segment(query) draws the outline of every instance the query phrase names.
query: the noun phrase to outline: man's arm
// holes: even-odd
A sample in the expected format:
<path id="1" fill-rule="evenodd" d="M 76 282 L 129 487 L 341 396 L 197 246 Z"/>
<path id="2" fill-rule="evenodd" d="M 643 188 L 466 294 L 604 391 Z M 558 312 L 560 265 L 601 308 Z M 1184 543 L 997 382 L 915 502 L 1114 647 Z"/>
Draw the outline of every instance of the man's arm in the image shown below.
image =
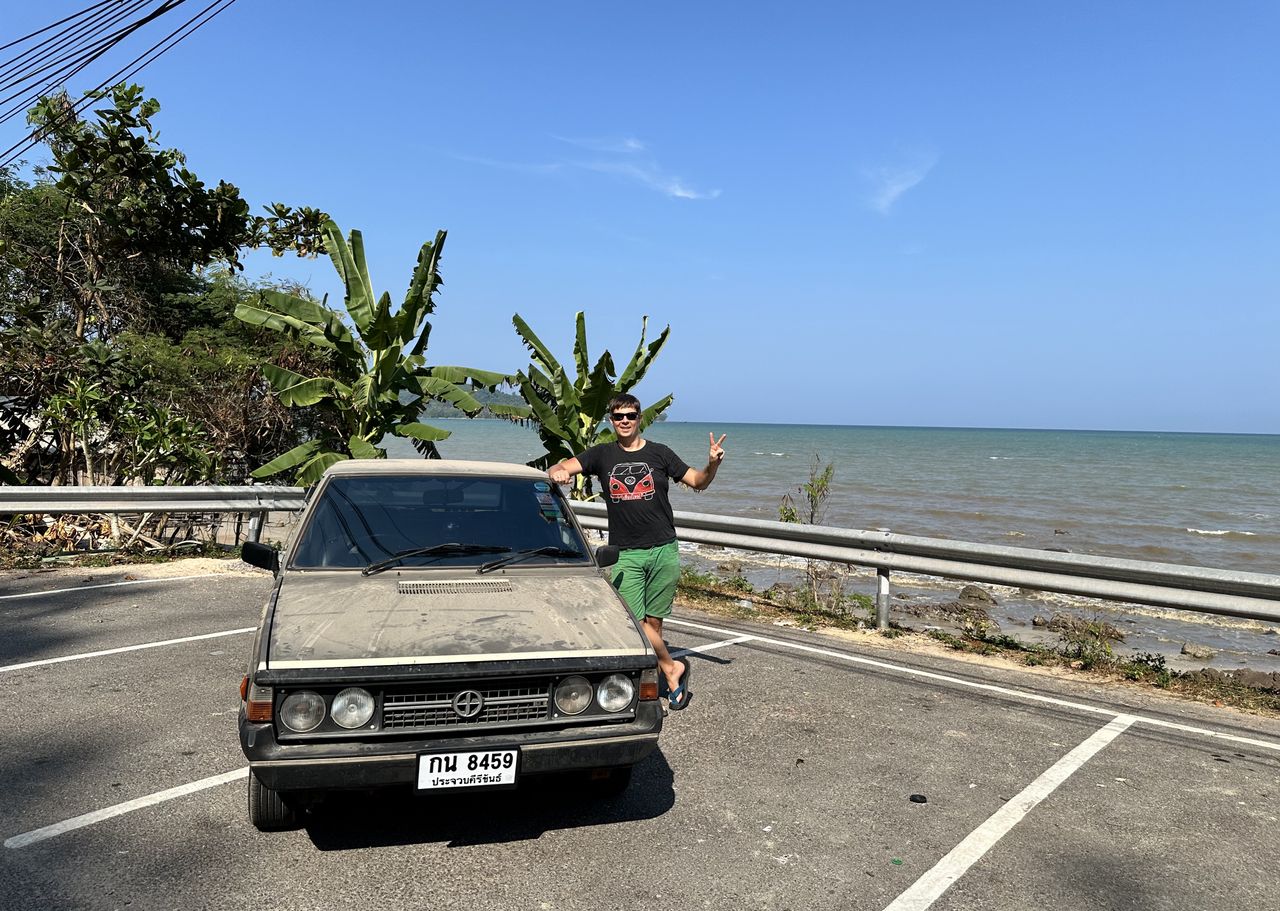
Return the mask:
<path id="1" fill-rule="evenodd" d="M 704 469 L 689 468 L 681 479 L 682 483 L 697 490 L 704 490 L 711 484 L 724 457 L 725 453 L 722 444 L 727 435 L 723 433 L 718 441 L 712 432 L 710 436 L 708 463 Z"/>
<path id="2" fill-rule="evenodd" d="M 574 476 L 583 472 L 583 467 L 575 456 L 549 467 L 548 474 L 551 481 L 557 484 L 569 484 Z"/>

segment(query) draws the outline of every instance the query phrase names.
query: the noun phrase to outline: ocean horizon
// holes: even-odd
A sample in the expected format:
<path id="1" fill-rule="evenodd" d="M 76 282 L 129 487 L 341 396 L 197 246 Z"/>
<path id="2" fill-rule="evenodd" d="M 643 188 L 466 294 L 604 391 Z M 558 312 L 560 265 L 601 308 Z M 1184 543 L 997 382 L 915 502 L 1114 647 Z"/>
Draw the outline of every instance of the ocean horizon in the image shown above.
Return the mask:
<path id="1" fill-rule="evenodd" d="M 677 488 L 671 497 L 675 509 L 775 520 L 784 494 L 795 499 L 815 460 L 835 467 L 824 525 L 914 535 L 1271 573 L 1280 563 L 1280 434 L 1091 430 L 665 421 L 648 427 L 644 436 L 670 446 L 691 466 L 705 461 L 709 433 L 725 434 L 726 460 L 710 490 L 700 492 Z M 534 428 L 499 420 L 425 419 L 452 433 L 439 447 L 445 458 L 527 462 L 544 453 Z M 406 440 L 389 440 L 388 454 L 405 458 L 416 455 Z"/>

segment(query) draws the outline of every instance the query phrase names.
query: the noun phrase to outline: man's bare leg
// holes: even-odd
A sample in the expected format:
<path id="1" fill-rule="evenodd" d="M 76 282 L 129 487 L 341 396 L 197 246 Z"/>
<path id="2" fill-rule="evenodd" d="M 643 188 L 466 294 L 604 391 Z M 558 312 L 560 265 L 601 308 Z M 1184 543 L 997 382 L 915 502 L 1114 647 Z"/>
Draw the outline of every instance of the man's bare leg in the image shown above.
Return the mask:
<path id="1" fill-rule="evenodd" d="M 659 669 L 666 678 L 669 692 L 680 685 L 680 679 L 684 669 L 683 664 L 672 659 L 663 638 L 663 619 L 659 617 L 646 616 L 642 625 L 644 631 L 657 655 Z"/>

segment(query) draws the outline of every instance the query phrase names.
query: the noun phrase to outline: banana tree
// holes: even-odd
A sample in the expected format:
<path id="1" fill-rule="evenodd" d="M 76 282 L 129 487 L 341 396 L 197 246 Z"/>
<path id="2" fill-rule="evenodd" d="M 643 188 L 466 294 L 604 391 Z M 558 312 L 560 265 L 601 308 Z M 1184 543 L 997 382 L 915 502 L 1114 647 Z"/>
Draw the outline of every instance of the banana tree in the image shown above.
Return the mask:
<path id="1" fill-rule="evenodd" d="M 530 353 L 531 362 L 526 371 L 517 372 L 515 380 L 546 451 L 545 455 L 527 464 L 545 469 L 598 443 L 609 442 L 616 438 L 611 428 L 603 427 L 609 402 L 615 394 L 628 392 L 642 380 L 649 366 L 665 344 L 670 332 L 669 325 L 646 347 L 647 316 L 643 317 L 640 339 L 635 352 L 620 376 L 616 373 L 612 356 L 607 349 L 593 367 L 589 366 L 584 312 L 576 313 L 576 333 L 573 353 L 576 377 L 571 380 L 565 369 L 519 315 L 512 316 L 515 328 Z M 668 395 L 641 411 L 640 430 L 647 428 L 673 401 L 673 395 Z M 572 497 L 581 500 L 593 499 L 592 479 L 584 474 L 574 477 Z"/>
<path id="2" fill-rule="evenodd" d="M 427 399 L 447 402 L 471 417 L 483 407 L 468 390 L 468 385 L 490 388 L 515 379 L 500 373 L 455 366 L 427 366 L 425 356 L 431 325 L 425 318 L 436 309 L 433 295 L 442 282 L 438 267 L 447 232 L 439 230 L 434 241 L 423 244 L 403 304 L 394 312 L 389 292 L 376 299 L 366 265 L 361 232 L 353 229 L 347 241 L 336 224 L 328 220 L 322 229 L 326 248 L 345 287 L 345 309 L 351 325 L 324 301 L 318 302 L 277 291 L 265 292 L 259 306 L 239 304 L 234 315 L 246 322 L 288 334 L 303 342 L 328 350 L 335 366 L 330 376 L 305 376 L 275 364 L 264 366 L 264 374 L 282 403 L 292 407 L 310 407 L 326 401 L 338 416 L 335 430 L 303 443 L 251 472 L 257 479 L 296 469 L 296 483 L 313 484 L 331 464 L 351 458 L 386 458 L 386 449 L 378 445 L 388 433 L 408 439 L 426 457 L 439 458 L 436 444 L 451 434 L 417 420 Z M 490 410 L 502 416 L 522 418 L 529 414 L 520 406 L 490 405 Z"/>

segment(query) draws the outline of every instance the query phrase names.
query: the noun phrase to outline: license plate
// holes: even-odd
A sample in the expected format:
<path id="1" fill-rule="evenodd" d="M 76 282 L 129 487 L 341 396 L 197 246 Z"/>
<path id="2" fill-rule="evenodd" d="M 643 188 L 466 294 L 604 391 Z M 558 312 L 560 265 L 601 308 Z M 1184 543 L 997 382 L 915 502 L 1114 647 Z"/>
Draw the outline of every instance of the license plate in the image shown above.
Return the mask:
<path id="1" fill-rule="evenodd" d="M 425 754 L 419 756 L 418 789 L 454 789 L 458 788 L 515 786 L 519 764 L 519 751 L 514 749 Z"/>

